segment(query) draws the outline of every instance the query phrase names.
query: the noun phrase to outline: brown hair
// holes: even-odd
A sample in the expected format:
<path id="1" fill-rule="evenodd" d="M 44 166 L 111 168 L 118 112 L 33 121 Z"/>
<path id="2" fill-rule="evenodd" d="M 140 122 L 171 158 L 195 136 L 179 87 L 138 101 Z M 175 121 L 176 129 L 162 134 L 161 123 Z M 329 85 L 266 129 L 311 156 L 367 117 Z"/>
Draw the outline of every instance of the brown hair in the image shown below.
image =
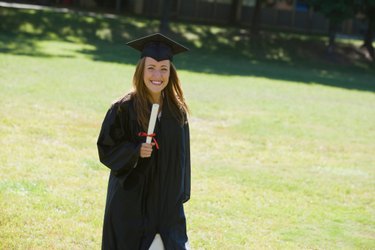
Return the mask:
<path id="1" fill-rule="evenodd" d="M 135 71 L 133 78 L 133 90 L 130 95 L 133 100 L 134 108 L 136 112 L 137 116 L 137 120 L 141 127 L 147 132 L 148 123 L 150 114 L 150 110 L 151 96 L 144 82 L 143 77 L 145 65 L 145 57 L 139 60 L 137 65 Z M 186 122 L 186 116 L 189 112 L 189 109 L 185 101 L 183 91 L 177 73 L 175 66 L 170 61 L 170 72 L 169 81 L 167 85 L 163 91 L 164 93 L 164 99 L 169 107 L 173 116 L 178 120 L 181 125 Z M 129 94 L 122 99 L 128 99 Z"/>

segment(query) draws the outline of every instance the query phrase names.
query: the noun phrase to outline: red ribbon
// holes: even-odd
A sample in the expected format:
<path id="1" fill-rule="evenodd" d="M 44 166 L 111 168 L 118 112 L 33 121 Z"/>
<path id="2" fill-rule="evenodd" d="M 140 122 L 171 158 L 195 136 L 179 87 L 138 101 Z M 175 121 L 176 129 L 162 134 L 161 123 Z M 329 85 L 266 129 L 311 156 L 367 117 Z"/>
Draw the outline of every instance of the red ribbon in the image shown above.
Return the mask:
<path id="1" fill-rule="evenodd" d="M 145 137 L 151 137 L 154 143 L 155 143 L 155 146 L 158 150 L 159 148 L 159 146 L 155 138 L 156 134 L 155 133 L 149 134 L 148 134 L 145 132 L 140 132 L 139 131 L 138 136 Z"/>

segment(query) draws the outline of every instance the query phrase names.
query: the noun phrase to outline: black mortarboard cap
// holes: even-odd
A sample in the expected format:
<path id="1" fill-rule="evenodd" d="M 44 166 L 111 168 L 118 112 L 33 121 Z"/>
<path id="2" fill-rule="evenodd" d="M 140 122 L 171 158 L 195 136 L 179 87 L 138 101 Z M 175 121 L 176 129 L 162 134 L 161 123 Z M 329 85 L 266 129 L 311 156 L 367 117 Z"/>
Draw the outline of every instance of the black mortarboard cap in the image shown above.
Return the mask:
<path id="1" fill-rule="evenodd" d="M 167 60 L 173 60 L 173 56 L 180 53 L 190 50 L 182 45 L 163 35 L 159 33 L 154 34 L 150 35 L 125 43 L 129 46 L 141 52 L 141 58 L 146 57 L 150 57 L 158 61 Z"/>

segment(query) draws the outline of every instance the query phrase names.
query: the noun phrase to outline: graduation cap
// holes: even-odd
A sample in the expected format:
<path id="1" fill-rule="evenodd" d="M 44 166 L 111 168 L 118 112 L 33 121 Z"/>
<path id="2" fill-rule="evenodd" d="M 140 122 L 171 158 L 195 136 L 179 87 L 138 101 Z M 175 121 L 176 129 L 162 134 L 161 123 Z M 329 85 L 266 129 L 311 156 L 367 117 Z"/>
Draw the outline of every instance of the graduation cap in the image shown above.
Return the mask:
<path id="1" fill-rule="evenodd" d="M 165 36 L 159 33 L 154 34 L 150 35 L 128 42 L 127 45 L 141 52 L 141 58 L 146 57 L 150 57 L 158 61 L 167 60 L 172 61 L 174 55 L 190 50 L 184 46 Z"/>

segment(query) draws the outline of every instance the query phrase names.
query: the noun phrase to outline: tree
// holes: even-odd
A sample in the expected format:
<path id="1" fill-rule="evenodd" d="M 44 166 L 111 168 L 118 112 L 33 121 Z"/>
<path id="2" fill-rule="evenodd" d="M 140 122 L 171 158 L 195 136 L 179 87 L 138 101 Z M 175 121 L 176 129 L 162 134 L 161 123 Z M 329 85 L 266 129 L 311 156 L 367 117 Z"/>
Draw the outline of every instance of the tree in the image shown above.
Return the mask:
<path id="1" fill-rule="evenodd" d="M 161 33 L 168 33 L 170 29 L 169 28 L 169 20 L 171 8 L 172 2 L 172 0 L 163 0 L 162 3 L 162 9 L 161 16 L 160 25 L 159 29 Z"/>
<path id="2" fill-rule="evenodd" d="M 328 52 L 331 53 L 334 51 L 335 39 L 338 27 L 341 23 L 343 21 L 354 16 L 355 13 L 354 8 L 354 0 L 308 0 L 309 4 L 313 7 L 315 11 L 322 13 L 329 21 L 329 28 L 328 35 L 329 37 Z"/>
<path id="3" fill-rule="evenodd" d="M 250 34 L 255 36 L 259 34 L 260 27 L 261 13 L 262 1 L 264 0 L 256 0 L 256 1 L 253 13 L 251 24 Z"/>
<path id="4" fill-rule="evenodd" d="M 261 15 L 262 5 L 265 4 L 270 7 L 274 6 L 278 1 L 289 1 L 287 0 L 256 0 L 252 17 L 251 23 L 250 34 L 254 36 L 258 35 L 260 30 L 261 19 Z"/>
<path id="5" fill-rule="evenodd" d="M 231 12 L 230 23 L 234 24 L 238 24 L 241 16 L 241 12 L 242 8 L 243 0 L 232 0 L 231 5 Z"/>
<path id="6" fill-rule="evenodd" d="M 120 13 L 121 10 L 122 0 L 116 0 L 116 12 L 119 13 Z"/>
<path id="7" fill-rule="evenodd" d="M 356 10 L 364 15 L 367 21 L 367 28 L 364 37 L 363 45 L 361 47 L 366 49 L 373 60 L 375 60 L 375 54 L 373 44 L 375 25 L 375 0 L 358 0 L 355 2 L 356 6 Z"/>

